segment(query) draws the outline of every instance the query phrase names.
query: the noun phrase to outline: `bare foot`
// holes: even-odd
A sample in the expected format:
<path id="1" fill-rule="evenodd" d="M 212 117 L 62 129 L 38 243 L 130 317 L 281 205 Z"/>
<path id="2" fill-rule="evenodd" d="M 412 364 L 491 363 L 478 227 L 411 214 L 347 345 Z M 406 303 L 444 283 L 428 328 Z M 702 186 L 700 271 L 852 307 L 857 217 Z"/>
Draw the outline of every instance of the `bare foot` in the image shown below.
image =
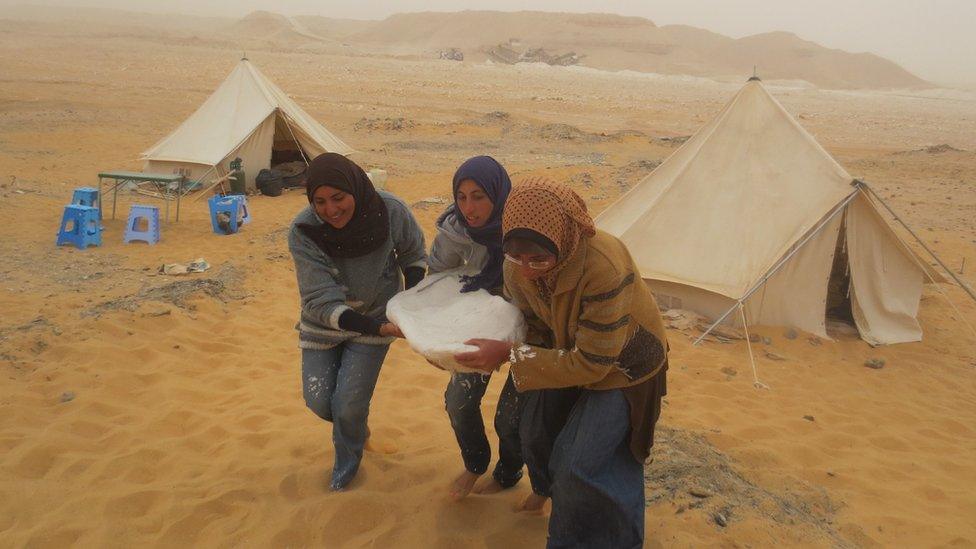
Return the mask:
<path id="1" fill-rule="evenodd" d="M 367 439 L 364 449 L 371 452 L 386 454 L 395 454 L 398 450 L 398 445 L 391 440 L 382 440 L 384 439 L 377 440 L 371 437 Z"/>
<path id="2" fill-rule="evenodd" d="M 477 494 L 492 494 L 497 493 L 505 489 L 498 482 L 492 475 L 481 480 L 477 483 L 472 491 Z"/>
<path id="3" fill-rule="evenodd" d="M 470 493 L 476 481 L 481 475 L 476 474 L 465 470 L 452 482 L 450 490 L 451 497 L 456 501 L 464 498 Z"/>
<path id="4" fill-rule="evenodd" d="M 534 514 L 542 514 L 544 505 L 548 499 L 548 497 L 533 493 L 530 493 L 515 510 L 518 512 L 524 512 Z"/>

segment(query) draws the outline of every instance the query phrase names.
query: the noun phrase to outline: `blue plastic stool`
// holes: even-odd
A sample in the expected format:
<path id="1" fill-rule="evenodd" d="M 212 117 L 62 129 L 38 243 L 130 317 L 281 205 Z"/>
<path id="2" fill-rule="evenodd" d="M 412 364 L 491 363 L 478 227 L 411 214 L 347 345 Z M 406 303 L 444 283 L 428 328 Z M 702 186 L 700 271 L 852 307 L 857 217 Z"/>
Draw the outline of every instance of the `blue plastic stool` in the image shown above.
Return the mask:
<path id="1" fill-rule="evenodd" d="M 251 219 L 245 197 L 241 195 L 215 195 L 208 200 L 213 233 L 224 235 L 237 233 L 240 225 L 249 223 Z"/>
<path id="2" fill-rule="evenodd" d="M 102 241 L 101 236 L 102 228 L 99 221 L 99 210 L 90 206 L 74 205 L 69 205 L 65 208 L 57 239 L 58 246 L 68 243 L 74 244 L 79 249 L 86 249 L 89 245 L 100 246 Z"/>
<path id="3" fill-rule="evenodd" d="M 135 204 L 131 206 L 123 239 L 124 243 L 129 243 L 133 241 L 144 241 L 152 245 L 160 241 L 160 233 L 159 210 L 157 206 L 137 205 Z M 145 230 L 139 230 L 139 221 L 145 218 L 147 226 Z"/>
<path id="4" fill-rule="evenodd" d="M 97 189 L 88 187 L 75 188 L 74 190 L 71 204 L 93 207 L 99 210 L 99 218 L 102 219 L 101 204 L 99 196 L 99 192 Z"/>

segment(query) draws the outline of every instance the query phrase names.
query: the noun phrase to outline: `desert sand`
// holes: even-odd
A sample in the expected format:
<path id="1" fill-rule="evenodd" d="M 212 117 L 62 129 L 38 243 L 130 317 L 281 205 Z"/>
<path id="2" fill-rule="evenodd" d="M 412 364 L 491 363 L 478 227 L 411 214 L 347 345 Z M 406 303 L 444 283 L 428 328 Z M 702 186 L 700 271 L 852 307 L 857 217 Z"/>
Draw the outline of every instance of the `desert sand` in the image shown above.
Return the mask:
<path id="1" fill-rule="evenodd" d="M 330 428 L 303 407 L 296 331 L 298 298 L 285 236 L 290 219 L 307 203 L 301 191 L 250 199 L 254 221 L 234 236 L 212 234 L 204 200 L 186 200 L 180 222 L 164 223 L 160 244 L 122 244 L 123 219 L 105 219 L 104 245 L 83 251 L 53 245 L 61 211 L 73 188 L 97 183 L 97 171 L 141 168 L 137 156 L 191 113 L 237 63 L 240 48 L 127 29 L 122 19 L 108 25 L 26 22 L 0 17 L 0 447 L 0 545 L 10 547 L 120 546 L 539 547 L 545 542 L 546 517 L 513 513 L 529 483 L 498 494 L 450 502 L 446 488 L 462 466 L 442 401 L 447 377 L 398 341 L 384 365 L 369 417 L 375 443 L 350 491 L 331 494 L 326 485 L 332 458 Z M 758 328 L 757 365 L 768 390 L 754 389 L 745 342 L 690 344 L 696 329 L 672 329 L 669 389 L 653 462 L 647 466 L 647 546 L 973 547 L 976 535 L 976 338 L 931 284 L 920 303 L 924 341 L 874 349 L 850 333 L 821 341 L 773 327 Z M 388 189 L 407 200 L 430 239 L 441 205 L 426 199 L 448 197 L 454 168 L 469 155 L 492 154 L 518 178 L 542 174 L 575 186 L 595 214 L 643 177 L 730 98 L 742 83 L 574 67 L 507 66 L 282 49 L 248 50 L 248 58 L 320 121 L 358 150 L 357 162 L 389 171 Z M 768 80 L 768 88 L 850 172 L 869 181 L 951 267 L 976 286 L 976 96 L 956 91 L 832 91 Z M 160 265 L 199 257 L 212 264 L 208 272 L 176 277 L 156 274 Z M 976 307 L 958 287 L 940 286 L 971 324 L 976 324 Z M 502 381 L 498 375 L 483 403 L 492 412 Z M 120 213 L 145 198 L 120 195 Z M 884 369 L 865 368 L 867 359 L 885 359 Z"/>

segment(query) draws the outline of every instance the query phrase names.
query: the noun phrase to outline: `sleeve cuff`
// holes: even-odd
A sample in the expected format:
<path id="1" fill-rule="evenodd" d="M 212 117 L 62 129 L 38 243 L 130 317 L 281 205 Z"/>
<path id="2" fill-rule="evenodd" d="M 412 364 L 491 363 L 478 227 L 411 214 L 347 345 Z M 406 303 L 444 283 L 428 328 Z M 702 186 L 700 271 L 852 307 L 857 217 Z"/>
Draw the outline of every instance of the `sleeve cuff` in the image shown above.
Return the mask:
<path id="1" fill-rule="evenodd" d="M 332 312 L 329 314 L 326 325 L 335 329 L 340 329 L 339 323 L 339 319 L 344 312 L 352 309 L 348 306 L 344 304 L 340 304 L 334 308 Z"/>

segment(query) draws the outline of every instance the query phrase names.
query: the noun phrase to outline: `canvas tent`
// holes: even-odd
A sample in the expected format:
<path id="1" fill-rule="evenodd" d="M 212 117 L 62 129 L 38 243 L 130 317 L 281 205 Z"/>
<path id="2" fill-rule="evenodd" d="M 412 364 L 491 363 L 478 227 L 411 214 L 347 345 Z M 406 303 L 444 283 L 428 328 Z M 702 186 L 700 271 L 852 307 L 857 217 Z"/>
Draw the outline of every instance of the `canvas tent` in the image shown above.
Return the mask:
<path id="1" fill-rule="evenodd" d="M 643 277 L 659 299 L 662 308 L 690 309 L 715 320 L 741 303 L 741 310 L 725 318 L 736 323 L 790 326 L 825 337 L 828 301 L 845 303 L 862 338 L 873 345 L 921 340 L 921 329 L 916 317 L 924 279 L 942 280 L 898 236 L 880 213 L 877 201 L 819 145 L 754 77 L 741 89 L 728 105 L 660 166 L 596 218 L 598 227 L 622 239 L 634 256 Z"/>
<path id="2" fill-rule="evenodd" d="M 248 189 L 254 189 L 254 179 L 260 170 L 271 167 L 273 155 L 283 159 L 310 159 L 324 152 L 334 152 L 347 155 L 355 151 L 316 121 L 245 58 L 238 65 L 206 101 L 174 131 L 143 153 L 144 171 L 155 173 L 182 173 L 190 180 L 214 179 L 229 172 L 229 163 L 239 156 L 242 160 Z"/>

